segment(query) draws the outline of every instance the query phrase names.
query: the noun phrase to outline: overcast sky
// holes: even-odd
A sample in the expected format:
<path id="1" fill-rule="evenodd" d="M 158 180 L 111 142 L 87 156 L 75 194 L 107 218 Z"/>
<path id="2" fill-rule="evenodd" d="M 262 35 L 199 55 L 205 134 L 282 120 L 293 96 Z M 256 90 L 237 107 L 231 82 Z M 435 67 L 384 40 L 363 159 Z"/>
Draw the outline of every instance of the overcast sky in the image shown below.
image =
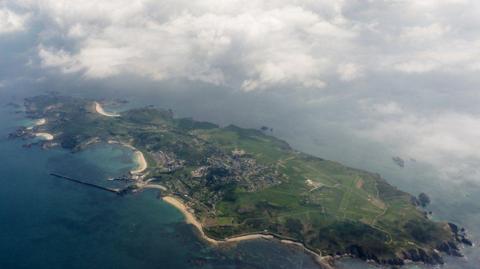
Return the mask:
<path id="1" fill-rule="evenodd" d="M 437 168 L 440 179 L 479 180 L 480 152 L 480 1 L 456 0 L 306 0 L 302 1 L 166 0 L 161 1 L 133 0 L 102 1 L 94 0 L 71 1 L 49 0 L 0 0 L 0 91 L 13 91 L 25 80 L 34 85 L 61 79 L 75 83 L 99 83 L 131 77 L 151 85 L 180 80 L 189 85 L 210 86 L 231 95 L 232 107 L 251 104 L 251 114 L 260 109 L 260 100 L 278 100 L 266 105 L 271 114 L 264 117 L 273 122 L 276 114 L 287 120 L 287 113 L 296 114 L 289 120 L 304 119 L 297 125 L 306 125 L 301 130 L 327 139 L 326 128 L 332 128 L 353 138 L 380 145 L 405 158 L 414 158 Z M 193 89 L 198 96 L 201 89 Z"/>

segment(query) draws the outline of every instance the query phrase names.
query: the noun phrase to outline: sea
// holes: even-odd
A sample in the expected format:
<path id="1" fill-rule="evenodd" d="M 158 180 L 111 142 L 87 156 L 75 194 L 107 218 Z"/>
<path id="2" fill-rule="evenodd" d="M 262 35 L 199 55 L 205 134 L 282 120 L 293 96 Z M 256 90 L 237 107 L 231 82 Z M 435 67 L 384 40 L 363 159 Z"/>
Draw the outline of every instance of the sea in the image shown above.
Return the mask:
<path id="1" fill-rule="evenodd" d="M 296 269 L 319 268 L 311 257 L 298 248 L 267 240 L 246 241 L 233 246 L 219 248 L 211 247 L 203 242 L 178 210 L 162 201 L 155 190 L 120 197 L 114 194 L 70 182 L 51 176 L 52 171 L 107 186 L 118 183 L 107 180 L 112 177 L 121 176 L 134 167 L 132 151 L 117 145 L 99 144 L 77 154 L 60 149 L 44 150 L 37 146 L 23 147 L 28 141 L 8 138 L 8 134 L 20 126 L 27 126 L 34 123 L 26 118 L 21 109 L 7 104 L 11 102 L 21 104 L 23 98 L 34 93 L 3 93 L 0 99 L 0 269 L 43 269 L 86 268 L 91 269 L 210 268 L 277 268 Z M 385 163 L 380 164 L 375 162 L 366 163 L 351 157 L 333 153 L 333 149 L 325 147 L 326 156 L 367 170 L 372 169 L 389 178 L 393 184 L 407 191 L 427 190 L 432 199 L 431 209 L 435 219 L 453 221 L 466 228 L 475 242 L 480 236 L 480 187 L 466 183 L 456 188 L 438 184 L 432 179 L 428 169 L 420 164 L 410 163 L 408 169 L 397 169 L 389 163 L 390 159 L 384 156 Z M 447 264 L 439 268 L 479 268 L 480 256 L 478 248 L 464 248 L 466 258 L 447 258 Z M 338 268 L 379 268 L 373 265 L 354 259 L 345 258 L 337 263 Z M 309 149 L 308 145 L 284 133 L 283 138 L 300 149 Z M 146 96 L 124 106 L 135 106 L 153 100 L 151 96 Z M 427 266 L 412 264 L 404 268 L 432 268 Z M 209 119 L 208 113 L 200 118 Z M 107 91 L 103 98 L 110 98 Z M 418 181 L 419 176 L 426 180 Z M 114 107 L 109 109 L 126 109 Z"/>

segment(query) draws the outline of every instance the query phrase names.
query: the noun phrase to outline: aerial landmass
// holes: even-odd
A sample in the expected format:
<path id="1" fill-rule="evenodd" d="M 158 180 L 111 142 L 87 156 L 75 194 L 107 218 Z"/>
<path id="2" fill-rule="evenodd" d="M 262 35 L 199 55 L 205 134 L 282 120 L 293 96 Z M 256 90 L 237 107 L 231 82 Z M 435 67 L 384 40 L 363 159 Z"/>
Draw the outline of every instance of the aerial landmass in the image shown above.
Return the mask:
<path id="1" fill-rule="evenodd" d="M 36 121 L 33 126 L 20 128 L 10 136 L 27 139 L 38 137 L 43 148 L 60 147 L 76 153 L 96 143 L 119 144 L 131 148 L 138 166 L 127 175 L 129 184 L 125 189 L 112 191 L 122 194 L 150 189 L 157 189 L 164 200 L 181 210 L 186 215 L 186 221 L 194 225 L 205 240 L 213 245 L 257 238 L 273 239 L 300 246 L 317 258 L 321 266 L 328 268 L 333 265 L 334 258 L 348 255 L 382 264 L 402 265 L 410 261 L 431 264 L 443 264 L 443 254 L 462 256 L 459 244 L 473 245 L 465 234 L 465 230 L 452 223 L 431 221 L 419 205 L 428 204 L 425 193 L 417 198 L 392 186 L 378 174 L 348 167 L 337 162 L 326 160 L 294 150 L 285 142 L 268 134 L 267 127 L 258 130 L 241 128 L 233 125 L 222 127 L 212 123 L 195 121 L 189 118 L 175 118 L 171 111 L 150 107 L 133 109 L 119 113 L 106 112 L 100 103 L 93 100 L 54 95 L 44 95 L 25 99 L 26 116 Z"/>

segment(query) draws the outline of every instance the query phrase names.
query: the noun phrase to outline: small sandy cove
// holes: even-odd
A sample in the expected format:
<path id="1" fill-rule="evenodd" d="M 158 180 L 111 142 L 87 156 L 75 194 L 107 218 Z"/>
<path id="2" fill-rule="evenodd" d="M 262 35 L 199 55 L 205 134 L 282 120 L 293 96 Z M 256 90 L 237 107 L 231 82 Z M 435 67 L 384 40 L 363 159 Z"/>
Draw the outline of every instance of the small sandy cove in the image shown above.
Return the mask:
<path id="1" fill-rule="evenodd" d="M 44 118 L 43 118 L 36 120 L 35 123 L 36 126 L 40 126 L 46 124 L 46 119 Z"/>
<path id="2" fill-rule="evenodd" d="M 33 122 L 33 125 L 26 127 L 27 130 L 32 130 L 34 127 L 44 125 L 46 124 L 46 119 L 44 118 L 40 118 L 42 119 L 38 119 Z"/>
<path id="3" fill-rule="evenodd" d="M 47 140 L 49 141 L 54 139 L 54 136 L 52 134 L 43 132 L 39 132 L 41 133 L 35 133 L 35 137 L 36 136 L 42 139 Z"/>
<path id="4" fill-rule="evenodd" d="M 148 164 L 144 156 L 144 154 L 133 146 L 127 143 L 117 141 L 113 140 L 108 140 L 107 144 L 119 144 L 130 149 L 134 152 L 134 159 L 137 164 L 137 168 L 133 170 L 130 171 L 131 174 L 139 174 L 143 172 L 148 168 Z"/>
<path id="5" fill-rule="evenodd" d="M 135 161 L 138 165 L 139 166 L 135 169 L 130 171 L 132 175 L 133 174 L 139 174 L 145 171 L 148 167 L 147 161 L 146 160 L 142 152 L 138 150 L 135 150 L 134 153 L 134 157 Z"/>
<path id="6" fill-rule="evenodd" d="M 101 104 L 95 101 L 94 103 L 95 107 L 95 111 L 100 114 L 104 116 L 111 117 L 119 117 L 120 115 L 118 114 L 106 112 L 101 105 Z"/>

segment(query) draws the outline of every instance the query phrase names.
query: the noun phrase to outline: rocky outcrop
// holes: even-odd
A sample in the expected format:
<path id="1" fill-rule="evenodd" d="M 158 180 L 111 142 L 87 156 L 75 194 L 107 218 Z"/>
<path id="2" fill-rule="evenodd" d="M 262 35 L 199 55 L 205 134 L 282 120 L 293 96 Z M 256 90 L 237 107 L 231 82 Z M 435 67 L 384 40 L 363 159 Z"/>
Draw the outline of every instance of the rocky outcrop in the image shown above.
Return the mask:
<path id="1" fill-rule="evenodd" d="M 418 251 L 412 251 L 412 253 L 407 253 L 401 257 L 392 258 L 384 259 L 379 258 L 374 254 L 369 252 L 360 246 L 358 245 L 351 245 L 347 248 L 347 252 L 352 256 L 360 259 L 366 261 L 372 261 L 376 263 L 394 266 L 401 266 L 405 264 L 405 260 L 410 259 L 408 260 L 420 261 L 432 264 L 438 264 L 435 259 L 428 257 L 424 251 L 419 253 Z"/>
<path id="2" fill-rule="evenodd" d="M 434 251 L 428 252 L 423 249 L 419 248 L 413 248 L 415 249 L 410 249 L 402 252 L 403 258 L 405 260 L 407 260 L 415 262 L 421 262 L 427 264 L 443 264 L 444 262 L 442 258 L 438 253 Z"/>
<path id="3" fill-rule="evenodd" d="M 429 204 L 431 200 L 430 201 L 430 197 L 427 194 L 422 192 L 418 195 L 418 199 L 420 206 L 425 207 Z"/>
<path id="4" fill-rule="evenodd" d="M 373 261 L 379 264 L 384 264 L 394 266 L 401 266 L 405 264 L 407 260 L 415 262 L 422 262 L 422 263 L 435 265 L 444 263 L 443 259 L 438 253 L 434 251 L 428 252 L 422 249 L 413 249 L 407 250 L 402 252 L 398 257 L 394 258 L 383 259 L 379 258 L 374 254 L 367 251 L 359 245 L 352 245 L 347 248 L 347 251 L 350 255 L 366 261 Z"/>
<path id="5" fill-rule="evenodd" d="M 437 246 L 436 250 L 428 250 L 420 248 L 414 248 L 402 251 L 396 258 L 392 258 L 384 259 L 378 257 L 373 253 L 371 253 L 358 245 L 351 245 L 347 247 L 346 252 L 350 255 L 365 261 L 372 261 L 379 264 L 383 264 L 393 266 L 400 266 L 404 265 L 408 261 L 421 263 L 433 265 L 439 265 L 444 264 L 444 260 L 441 254 L 442 253 L 453 256 L 461 257 L 463 256 L 458 246 L 458 243 L 446 241 Z"/>
<path id="6" fill-rule="evenodd" d="M 457 245 L 457 244 L 454 243 L 450 241 L 447 241 L 442 243 L 436 248 L 440 251 L 452 256 L 463 257 Z"/>
<path id="7" fill-rule="evenodd" d="M 401 157 L 397 156 L 396 157 L 392 157 L 392 161 L 397 165 L 402 168 L 406 167 L 405 166 L 405 162 Z"/>
<path id="8" fill-rule="evenodd" d="M 430 198 L 427 194 L 422 192 L 422 193 L 419 194 L 418 197 L 416 197 L 412 195 L 410 198 L 412 204 L 416 206 L 419 206 L 424 208 L 430 204 Z"/>
<path id="9" fill-rule="evenodd" d="M 457 242 L 468 246 L 473 246 L 473 242 L 469 239 L 467 237 L 466 230 L 463 228 L 459 228 L 456 224 L 450 223 L 448 223 L 448 225 L 451 231 L 454 235 Z"/>
<path id="10" fill-rule="evenodd" d="M 30 134 L 31 132 L 25 127 L 21 127 L 19 128 L 13 132 L 9 134 L 9 138 L 17 138 L 24 137 Z"/>
<path id="11" fill-rule="evenodd" d="M 427 264 L 442 264 L 444 263 L 443 259 L 440 255 L 440 254 L 434 251 L 428 252 L 423 249 L 419 248 L 415 248 L 417 249 L 410 249 L 402 252 L 403 259 L 405 260 L 409 260 L 415 262 L 421 262 Z"/>
<path id="12" fill-rule="evenodd" d="M 365 250 L 362 246 L 356 245 L 349 245 L 351 246 L 347 247 L 347 253 L 348 253 L 353 256 L 363 260 L 372 260 L 378 263 L 379 262 L 380 262 L 377 256 L 376 255 Z"/>

